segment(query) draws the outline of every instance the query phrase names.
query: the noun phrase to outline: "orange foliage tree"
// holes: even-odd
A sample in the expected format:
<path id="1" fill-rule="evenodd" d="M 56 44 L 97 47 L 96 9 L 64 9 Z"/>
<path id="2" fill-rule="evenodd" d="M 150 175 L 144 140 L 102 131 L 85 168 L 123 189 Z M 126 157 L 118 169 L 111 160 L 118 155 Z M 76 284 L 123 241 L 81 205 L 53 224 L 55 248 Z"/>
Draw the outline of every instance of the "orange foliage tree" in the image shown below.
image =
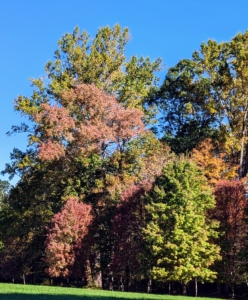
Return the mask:
<path id="1" fill-rule="evenodd" d="M 192 154 L 192 159 L 196 162 L 198 166 L 204 170 L 204 173 L 208 180 L 210 184 L 214 186 L 220 179 L 231 179 L 237 177 L 237 170 L 238 166 L 232 164 L 226 160 L 227 155 L 223 152 L 218 151 L 211 140 L 212 139 L 206 139 L 197 146 L 197 147 L 193 149 Z"/>

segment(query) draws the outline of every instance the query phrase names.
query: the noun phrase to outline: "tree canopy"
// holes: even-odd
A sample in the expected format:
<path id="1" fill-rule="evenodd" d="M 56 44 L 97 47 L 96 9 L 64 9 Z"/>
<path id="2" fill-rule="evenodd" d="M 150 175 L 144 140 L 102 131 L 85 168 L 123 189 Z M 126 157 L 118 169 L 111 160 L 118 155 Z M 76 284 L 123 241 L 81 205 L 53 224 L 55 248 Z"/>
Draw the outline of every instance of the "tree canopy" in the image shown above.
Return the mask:
<path id="1" fill-rule="evenodd" d="M 44 284 L 50 278 L 56 284 L 86 285 L 127 291 L 146 287 L 149 293 L 153 287 L 159 291 L 179 292 L 179 282 L 183 284 L 185 294 L 187 285 L 192 295 L 192 280 L 197 294 L 197 282 L 218 282 L 220 292 L 222 282 L 229 286 L 233 298 L 236 286 L 245 281 L 247 268 L 247 213 L 246 176 L 248 167 L 247 112 L 247 42 L 248 32 L 238 34 L 229 42 L 218 43 L 212 40 L 202 44 L 199 51 L 195 51 L 191 59 L 183 59 L 169 69 L 160 87 L 157 73 L 163 64 L 159 58 L 153 61 L 146 57 L 125 57 L 125 48 L 130 38 L 128 28 L 123 29 L 117 24 L 112 29 L 108 26 L 100 28 L 94 38 L 76 28 L 73 32 L 64 34 L 60 40 L 53 60 L 45 65 L 46 76 L 31 80 L 32 92 L 30 98 L 22 95 L 15 99 L 14 108 L 28 119 L 27 123 L 13 126 L 9 134 L 16 132 L 28 132 L 28 144 L 25 152 L 15 148 L 11 154 L 11 161 L 2 173 L 10 176 L 19 175 L 21 179 L 12 188 L 7 181 L 0 181 L 1 198 L 0 213 L 0 279 Z"/>
<path id="2" fill-rule="evenodd" d="M 164 140 L 178 153 L 185 153 L 190 151 L 206 138 L 210 138 L 221 141 L 225 150 L 229 152 L 229 156 L 232 161 L 239 164 L 239 178 L 244 177 L 247 172 L 247 160 L 246 156 L 247 138 L 247 64 L 247 43 L 248 31 L 243 34 L 239 33 L 229 42 L 218 43 L 212 40 L 202 44 L 199 51 L 194 52 L 191 59 L 185 59 L 180 61 L 176 66 L 169 69 L 158 96 L 160 105 L 164 115 L 163 120 Z"/>

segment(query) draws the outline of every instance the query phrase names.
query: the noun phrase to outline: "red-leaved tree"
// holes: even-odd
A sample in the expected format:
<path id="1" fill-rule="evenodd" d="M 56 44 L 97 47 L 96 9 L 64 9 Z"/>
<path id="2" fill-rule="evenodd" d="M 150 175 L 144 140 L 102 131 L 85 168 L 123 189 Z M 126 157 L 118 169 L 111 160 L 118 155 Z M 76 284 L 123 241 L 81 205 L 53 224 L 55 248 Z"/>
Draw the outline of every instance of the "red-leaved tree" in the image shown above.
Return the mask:
<path id="1" fill-rule="evenodd" d="M 152 183 L 144 180 L 138 184 L 130 186 L 127 190 L 122 193 L 121 201 L 117 208 L 116 214 L 113 220 L 112 234 L 114 242 L 114 251 L 111 266 L 113 273 L 119 280 L 121 290 L 125 288 L 128 292 L 131 282 L 131 278 L 140 278 L 140 275 L 145 273 L 147 266 L 141 266 L 139 259 L 140 255 L 144 254 L 144 243 L 142 233 L 142 227 L 145 221 L 145 204 L 143 200 L 145 193 L 151 189 Z"/>
<path id="2" fill-rule="evenodd" d="M 244 255 L 245 248 L 247 247 L 247 235 L 248 231 L 247 216 L 248 202 L 246 197 L 246 193 L 244 185 L 241 180 L 234 180 L 230 181 L 222 180 L 217 183 L 214 194 L 216 198 L 216 206 L 212 213 L 212 217 L 216 219 L 220 222 L 220 230 L 221 234 L 219 240 L 219 244 L 221 248 L 221 253 L 222 259 L 218 271 L 220 279 L 230 284 L 232 288 L 232 294 L 234 297 L 234 284 L 239 282 L 240 278 L 244 272 L 244 268 L 246 263 L 246 259 Z"/>
<path id="3" fill-rule="evenodd" d="M 76 256 L 78 251 L 83 247 L 82 242 L 83 237 L 87 234 L 89 225 L 92 219 L 91 212 L 91 206 L 78 201 L 78 198 L 74 197 L 70 197 L 67 201 L 61 212 L 55 214 L 52 220 L 51 225 L 48 229 L 47 238 L 45 244 L 46 247 L 45 252 L 45 260 L 48 265 L 47 272 L 51 277 L 67 277 L 70 273 L 75 261 Z"/>
<path id="4" fill-rule="evenodd" d="M 139 109 L 131 108 L 125 108 L 118 102 L 114 96 L 107 94 L 100 89 L 93 85 L 80 84 L 75 88 L 68 91 L 64 91 L 61 98 L 56 105 L 46 103 L 41 105 L 41 110 L 36 114 L 35 119 L 38 125 L 36 133 L 39 145 L 39 157 L 43 160 L 50 160 L 62 157 L 69 153 L 74 157 L 80 155 L 88 155 L 93 152 L 106 156 L 110 150 L 112 153 L 114 149 L 121 149 L 126 141 L 143 132 L 144 126 L 142 119 L 143 114 Z"/>

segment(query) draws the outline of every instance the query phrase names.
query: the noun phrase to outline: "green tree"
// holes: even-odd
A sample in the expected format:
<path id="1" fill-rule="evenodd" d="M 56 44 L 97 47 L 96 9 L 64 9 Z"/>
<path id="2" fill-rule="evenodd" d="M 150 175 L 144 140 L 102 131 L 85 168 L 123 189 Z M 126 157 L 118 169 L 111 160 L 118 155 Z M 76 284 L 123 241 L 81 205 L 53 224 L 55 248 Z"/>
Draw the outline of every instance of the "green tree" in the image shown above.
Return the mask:
<path id="1" fill-rule="evenodd" d="M 207 215 L 208 210 L 214 207 L 215 202 L 210 189 L 207 185 L 206 180 L 195 164 L 184 159 L 180 159 L 170 163 L 163 169 L 163 174 L 156 179 L 152 191 L 148 194 L 147 199 L 148 203 L 146 207 L 148 212 L 148 220 L 147 225 L 144 229 L 145 238 L 148 244 L 150 244 L 152 253 L 156 263 L 153 267 L 152 272 L 154 278 L 159 280 L 174 281 L 182 281 L 184 286 L 183 293 L 186 294 L 186 285 L 192 279 L 204 281 L 212 280 L 216 277 L 216 273 L 209 268 L 219 257 L 219 247 L 210 241 L 217 236 L 216 229 L 218 225 L 214 222 L 208 220 Z"/>
<path id="2" fill-rule="evenodd" d="M 208 81 L 204 79 L 202 69 L 194 60 L 181 60 L 181 61 L 173 67 L 168 70 L 164 81 L 157 95 L 157 101 L 162 114 L 161 120 L 158 129 L 162 135 L 162 140 L 169 145 L 176 154 L 185 153 L 189 152 L 205 139 L 210 137 L 214 138 L 217 134 L 215 127 L 216 117 L 205 108 L 206 103 L 208 100 L 208 94 L 210 87 Z"/>
<path id="3" fill-rule="evenodd" d="M 46 226 L 48 226 L 54 214 L 59 211 L 63 203 L 61 196 L 61 192 L 65 188 L 63 184 L 58 185 L 58 181 L 59 171 L 58 173 L 59 166 L 58 162 L 50 165 L 51 169 L 45 168 L 37 170 L 37 168 L 30 168 L 28 173 L 24 174 L 19 182 L 15 186 L 10 189 L 8 197 L 4 199 L 0 213 L 0 240 L 4 243 L 1 252 L 1 275 L 7 279 L 14 280 L 22 278 L 24 283 L 28 280 L 29 276 L 33 276 L 33 282 L 39 281 L 45 277 L 43 255 L 44 257 L 44 244 L 46 237 Z M 48 176 L 49 172 L 52 176 Z"/>
<path id="4" fill-rule="evenodd" d="M 165 111 L 165 121 L 169 124 L 165 131 L 167 140 L 173 138 L 171 143 L 179 138 L 183 141 L 190 141 L 190 145 L 186 149 L 195 148 L 199 142 L 203 138 L 211 137 L 211 131 L 217 127 L 217 138 L 221 140 L 233 162 L 239 164 L 239 178 L 243 177 L 247 174 L 248 168 L 247 118 L 248 108 L 248 84 L 248 51 L 247 47 L 248 41 L 248 30 L 243 34 L 239 33 L 229 42 L 218 43 L 210 39 L 207 43 L 202 43 L 200 50 L 194 52 L 191 60 L 182 60 L 174 67 L 170 69 L 161 90 L 162 95 L 161 100 L 161 106 L 165 108 L 168 112 Z M 195 126 L 190 126 L 190 131 L 188 128 L 191 123 Z M 194 133 L 191 136 L 188 132 Z"/>
<path id="5" fill-rule="evenodd" d="M 211 40 L 206 44 L 202 43 L 200 51 L 193 54 L 193 58 L 202 69 L 211 86 L 210 94 L 208 92 L 208 102 L 207 109 L 216 116 L 220 126 L 221 133 L 225 135 L 227 139 L 227 144 L 232 150 L 239 154 L 239 177 L 241 178 L 245 176 L 248 170 L 247 160 L 248 156 L 247 147 L 247 123 L 248 101 L 248 88 L 247 90 L 248 75 L 247 71 L 248 65 L 248 52 L 247 48 L 248 38 L 248 30 L 243 34 L 239 33 L 229 42 L 218 43 Z"/>

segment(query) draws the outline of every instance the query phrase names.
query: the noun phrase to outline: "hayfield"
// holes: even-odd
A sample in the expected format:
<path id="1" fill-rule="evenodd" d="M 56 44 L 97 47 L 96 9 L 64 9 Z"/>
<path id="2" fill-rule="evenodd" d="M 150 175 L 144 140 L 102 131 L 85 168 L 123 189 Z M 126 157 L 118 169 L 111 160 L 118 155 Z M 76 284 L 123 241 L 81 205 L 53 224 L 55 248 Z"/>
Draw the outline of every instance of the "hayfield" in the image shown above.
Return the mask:
<path id="1" fill-rule="evenodd" d="M 198 298 L 178 296 L 160 295 L 145 294 L 137 293 L 115 292 L 99 290 L 95 290 L 74 288 L 53 287 L 47 286 L 21 285 L 19 284 L 0 284 L 0 300 L 28 300 L 32 299 L 43 300 L 94 300 L 105 300 L 112 299 L 125 300 L 123 299 L 158 300 L 162 299 L 165 300 L 191 300 L 195 299 L 206 300 L 215 300 L 212 298 Z"/>

